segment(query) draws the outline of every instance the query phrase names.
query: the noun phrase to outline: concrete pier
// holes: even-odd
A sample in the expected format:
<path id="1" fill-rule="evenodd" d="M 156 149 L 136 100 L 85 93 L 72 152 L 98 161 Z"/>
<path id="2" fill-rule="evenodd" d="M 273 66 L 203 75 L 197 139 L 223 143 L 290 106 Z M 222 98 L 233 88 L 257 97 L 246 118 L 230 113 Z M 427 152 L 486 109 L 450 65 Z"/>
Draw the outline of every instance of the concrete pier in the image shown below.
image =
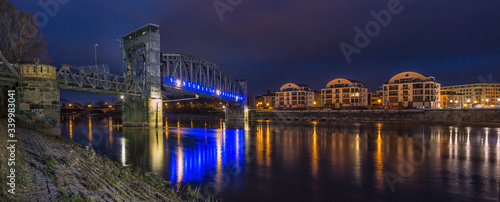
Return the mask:
<path id="1" fill-rule="evenodd" d="M 232 107 L 227 107 L 225 110 L 225 119 L 228 120 L 233 120 L 238 119 L 236 120 L 241 120 L 245 119 L 245 115 L 244 108 L 241 106 L 234 106 Z"/>

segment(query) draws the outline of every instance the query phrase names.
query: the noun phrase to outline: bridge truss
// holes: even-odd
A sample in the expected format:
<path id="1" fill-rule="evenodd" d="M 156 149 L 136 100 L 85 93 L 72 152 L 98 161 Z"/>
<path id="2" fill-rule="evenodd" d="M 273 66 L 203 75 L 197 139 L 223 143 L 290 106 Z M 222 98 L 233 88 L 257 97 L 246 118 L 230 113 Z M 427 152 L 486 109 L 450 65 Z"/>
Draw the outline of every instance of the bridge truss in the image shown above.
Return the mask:
<path id="1" fill-rule="evenodd" d="M 16 83 L 18 78 L 19 78 L 19 74 L 18 73 L 14 67 L 14 65 L 10 64 L 1 52 L 0 50 L 0 85 L 7 85 L 11 86 L 15 84 Z"/>
<path id="2" fill-rule="evenodd" d="M 168 91 L 174 89 L 184 90 L 207 95 L 238 102 L 242 102 L 244 98 L 244 90 L 237 80 L 233 79 L 229 73 L 215 64 L 201 58 L 183 54 L 161 54 L 161 63 L 162 85 L 164 89 Z"/>
<path id="3" fill-rule="evenodd" d="M 110 95 L 118 96 L 123 95 L 142 96 L 144 90 L 143 86 L 139 85 L 136 79 L 127 77 L 120 76 L 98 71 L 64 64 L 57 72 L 56 77 L 59 83 L 59 88 L 62 90 L 90 93 Z"/>

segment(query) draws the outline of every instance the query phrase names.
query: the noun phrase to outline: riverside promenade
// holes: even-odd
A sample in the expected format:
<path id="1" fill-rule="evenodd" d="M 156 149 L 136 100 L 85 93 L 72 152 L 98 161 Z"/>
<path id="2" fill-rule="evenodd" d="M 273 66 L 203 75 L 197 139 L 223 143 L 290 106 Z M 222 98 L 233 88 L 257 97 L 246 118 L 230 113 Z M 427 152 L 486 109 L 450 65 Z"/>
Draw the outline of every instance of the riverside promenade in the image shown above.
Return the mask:
<path id="1" fill-rule="evenodd" d="M 402 122 L 433 123 L 447 123 L 451 124 L 464 123 L 500 123 L 500 109 L 451 109 L 447 110 L 443 109 L 419 109 L 397 110 L 277 110 L 273 111 L 257 110 L 253 110 L 249 111 L 249 120 L 269 120 L 292 121 L 332 121 L 355 122 L 393 122 L 397 123 Z"/>

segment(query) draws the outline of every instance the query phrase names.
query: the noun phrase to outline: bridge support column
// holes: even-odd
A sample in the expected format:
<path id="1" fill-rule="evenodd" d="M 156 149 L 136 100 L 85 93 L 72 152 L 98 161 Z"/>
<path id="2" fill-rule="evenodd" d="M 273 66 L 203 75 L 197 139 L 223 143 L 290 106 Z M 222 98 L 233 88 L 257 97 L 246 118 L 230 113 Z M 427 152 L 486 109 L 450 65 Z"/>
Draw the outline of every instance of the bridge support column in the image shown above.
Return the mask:
<path id="1" fill-rule="evenodd" d="M 123 126 L 138 127 L 149 127 L 153 128 L 157 127 L 159 128 L 163 127 L 163 121 L 162 100 L 160 99 L 146 98 L 141 98 L 136 99 L 132 98 L 128 98 L 123 104 L 122 114 L 123 122 Z"/>
<path id="2" fill-rule="evenodd" d="M 20 76 L 16 90 L 18 105 L 18 114 L 19 122 L 21 126 L 33 129 L 42 132 L 56 135 L 60 135 L 60 90 L 56 78 L 56 67 L 48 65 L 32 64 L 25 64 L 20 66 Z"/>
<path id="3" fill-rule="evenodd" d="M 234 106 L 229 105 L 226 107 L 225 112 L 225 119 L 228 120 L 241 120 L 248 119 L 248 110 L 246 109 L 242 106 L 238 104 L 239 105 L 232 105 Z"/>

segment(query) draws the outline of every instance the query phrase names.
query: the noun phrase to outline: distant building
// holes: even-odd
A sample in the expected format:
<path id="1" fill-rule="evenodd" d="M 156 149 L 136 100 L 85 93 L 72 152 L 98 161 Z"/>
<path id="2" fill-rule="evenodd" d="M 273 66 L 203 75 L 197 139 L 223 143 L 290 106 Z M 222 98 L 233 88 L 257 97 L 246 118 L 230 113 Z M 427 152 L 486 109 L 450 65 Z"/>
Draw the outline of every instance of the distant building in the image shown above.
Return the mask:
<path id="1" fill-rule="evenodd" d="M 270 92 L 270 90 L 268 90 L 266 94 L 259 96 L 258 95 L 255 99 L 256 105 L 256 109 L 270 109 L 270 110 L 274 109 L 275 105 L 275 94 Z"/>
<path id="2" fill-rule="evenodd" d="M 316 107 L 321 107 L 322 105 L 322 101 L 321 92 L 319 91 L 314 91 L 314 97 L 313 106 Z"/>
<path id="3" fill-rule="evenodd" d="M 479 106 L 480 107 L 490 105 L 500 105 L 500 84 L 496 83 L 477 83 L 475 84 L 470 84 L 458 85 L 442 87 L 443 90 L 454 91 L 457 95 L 461 95 L 456 99 L 460 103 L 465 107 Z"/>
<path id="4" fill-rule="evenodd" d="M 391 108 L 440 108 L 440 95 L 441 85 L 435 81 L 435 78 L 431 76 L 427 76 L 416 72 L 403 72 L 394 76 L 383 85 L 383 103 Z"/>
<path id="5" fill-rule="evenodd" d="M 372 93 L 368 93 L 368 106 L 374 108 L 379 108 L 383 106 L 383 97 L 378 94 Z"/>
<path id="6" fill-rule="evenodd" d="M 367 88 L 364 87 L 362 83 L 358 81 L 341 78 L 337 78 L 329 82 L 326 86 L 326 88 L 321 89 L 321 102 L 323 107 L 339 108 L 346 107 L 366 107 L 368 104 L 368 95 Z"/>
<path id="7" fill-rule="evenodd" d="M 263 96 L 256 96 L 255 99 L 255 109 L 263 109 L 263 106 L 264 100 Z"/>
<path id="8" fill-rule="evenodd" d="M 441 103 L 441 107 L 444 109 L 461 108 L 463 107 L 462 96 L 463 95 L 457 94 L 457 92 L 453 90 L 446 90 L 442 89 L 441 92 L 441 99 L 440 97 Z"/>
<path id="9" fill-rule="evenodd" d="M 309 86 L 301 84 L 287 83 L 281 87 L 279 91 L 275 95 L 275 107 L 278 109 L 299 109 L 309 107 L 314 107 L 314 93 Z"/>
<path id="10" fill-rule="evenodd" d="M 267 93 L 264 95 L 263 96 L 263 108 L 266 109 L 273 109 L 275 105 L 275 93 L 271 93 L 269 89 L 268 89 Z"/>

